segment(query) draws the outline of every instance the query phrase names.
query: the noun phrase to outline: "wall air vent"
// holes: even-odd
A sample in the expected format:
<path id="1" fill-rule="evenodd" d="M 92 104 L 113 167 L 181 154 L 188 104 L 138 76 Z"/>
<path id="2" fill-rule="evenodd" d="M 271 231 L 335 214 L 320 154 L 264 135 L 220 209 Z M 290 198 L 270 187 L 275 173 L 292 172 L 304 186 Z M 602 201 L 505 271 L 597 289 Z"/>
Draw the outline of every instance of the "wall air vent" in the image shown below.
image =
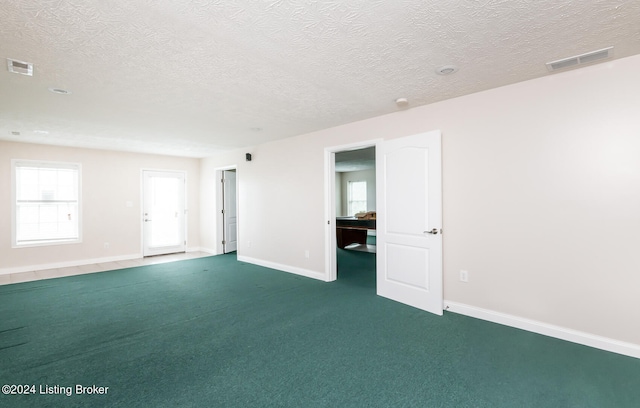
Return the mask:
<path id="1" fill-rule="evenodd" d="M 8 68 L 9 72 L 14 73 L 21 74 L 29 76 L 33 76 L 33 64 L 31 63 L 15 60 L 8 58 L 7 59 Z"/>
<path id="2" fill-rule="evenodd" d="M 610 47 L 598 50 L 575 56 L 554 61 L 546 63 L 547 69 L 552 72 L 579 65 L 587 64 L 600 61 L 609 58 L 613 55 L 613 47 Z"/>

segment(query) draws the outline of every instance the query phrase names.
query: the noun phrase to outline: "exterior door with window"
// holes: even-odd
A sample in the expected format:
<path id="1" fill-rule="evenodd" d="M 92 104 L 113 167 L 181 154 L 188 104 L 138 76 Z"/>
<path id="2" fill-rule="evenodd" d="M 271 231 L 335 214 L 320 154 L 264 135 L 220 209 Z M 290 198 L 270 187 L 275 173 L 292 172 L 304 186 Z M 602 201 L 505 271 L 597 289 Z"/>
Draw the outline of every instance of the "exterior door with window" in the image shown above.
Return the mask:
<path id="1" fill-rule="evenodd" d="M 185 234 L 186 218 L 185 191 L 186 181 L 184 172 L 143 171 L 143 255 L 148 256 L 184 252 L 186 247 Z"/>

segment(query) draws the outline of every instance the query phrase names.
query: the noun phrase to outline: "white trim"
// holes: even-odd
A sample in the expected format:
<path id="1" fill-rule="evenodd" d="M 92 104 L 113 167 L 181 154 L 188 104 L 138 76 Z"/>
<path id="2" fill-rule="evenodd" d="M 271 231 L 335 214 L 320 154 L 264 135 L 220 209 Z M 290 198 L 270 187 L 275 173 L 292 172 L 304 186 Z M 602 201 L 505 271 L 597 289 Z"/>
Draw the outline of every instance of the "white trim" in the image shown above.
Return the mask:
<path id="1" fill-rule="evenodd" d="M 336 231 L 335 222 L 331 222 L 332 218 L 334 221 L 336 216 L 335 191 L 335 151 L 331 149 L 325 149 L 324 156 L 324 162 L 325 174 L 324 181 L 325 213 L 326 226 L 325 229 L 325 267 L 324 280 L 329 282 L 337 279 L 336 254 Z"/>
<path id="2" fill-rule="evenodd" d="M 71 261 L 53 263 L 15 267 L 0 269 L 0 275 L 12 274 L 16 273 L 37 271 L 42 270 L 70 267 L 102 263 L 113 262 L 143 258 L 141 253 L 134 254 L 124 255 L 110 257 L 86 259 Z"/>
<path id="3" fill-rule="evenodd" d="M 249 263 L 264 267 L 278 270 L 319 280 L 323 281 L 327 281 L 324 273 L 322 273 L 306 269 L 291 266 L 268 261 L 258 259 L 250 257 L 237 255 L 237 261 Z"/>
<path id="4" fill-rule="evenodd" d="M 445 311 L 456 313 L 536 333 L 583 345 L 636 358 L 640 358 L 640 345 L 630 343 L 554 325 L 477 307 L 446 300 L 444 300 Z"/>
<path id="5" fill-rule="evenodd" d="M 209 254 L 214 254 L 215 249 L 199 247 L 187 247 L 184 252 L 186 253 L 189 252 L 205 252 Z M 181 252 L 175 252 L 178 254 Z"/>
<path id="6" fill-rule="evenodd" d="M 223 198 L 223 185 L 222 181 L 224 169 L 215 169 L 215 185 L 214 190 L 216 206 L 215 227 L 215 242 L 216 248 L 215 253 L 216 255 L 224 253 L 224 247 L 222 243 L 222 239 L 224 235 L 224 217 L 222 211 L 224 207 Z"/>

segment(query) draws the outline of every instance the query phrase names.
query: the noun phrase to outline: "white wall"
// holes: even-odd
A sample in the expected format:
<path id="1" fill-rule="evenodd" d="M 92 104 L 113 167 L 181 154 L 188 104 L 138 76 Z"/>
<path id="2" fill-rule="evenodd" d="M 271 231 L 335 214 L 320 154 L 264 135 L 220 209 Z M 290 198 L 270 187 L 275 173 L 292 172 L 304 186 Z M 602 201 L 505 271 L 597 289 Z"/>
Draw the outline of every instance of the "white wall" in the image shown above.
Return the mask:
<path id="1" fill-rule="evenodd" d="M 79 264 L 107 259 L 123 259 L 141 256 L 141 169 L 149 169 L 186 171 L 188 216 L 187 221 L 187 246 L 193 249 L 199 247 L 200 232 L 199 205 L 199 160 L 155 155 L 151 155 L 6 142 L 0 142 L 0 190 L 3 198 L 0 202 L 0 274 L 28 270 L 34 270 L 59 264 Z M 82 163 L 82 219 L 83 243 L 35 247 L 11 248 L 11 159 L 75 162 Z M 127 201 L 133 202 L 133 207 L 126 207 Z M 104 242 L 109 242 L 109 249 L 104 248 Z"/>
<path id="2" fill-rule="evenodd" d="M 379 138 L 390 139 L 436 129 L 443 131 L 444 299 L 464 304 L 640 345 L 640 332 L 636 323 L 640 321 L 640 165 L 640 56 L 635 56 L 433 104 L 254 147 L 254 161 L 239 165 L 239 255 L 321 277 L 325 270 L 324 148 Z M 245 150 L 203 160 L 203 179 L 208 178 L 213 167 L 238 163 Z M 458 282 L 459 269 L 469 270 L 469 283 Z M 310 250 L 309 260 L 303 256 L 305 248 Z"/>
<path id="3" fill-rule="evenodd" d="M 367 185 L 367 211 L 376 211 L 376 188 L 375 169 L 371 169 L 369 170 L 365 170 L 345 172 L 340 172 L 341 198 L 341 211 L 336 215 L 348 216 L 348 183 L 351 181 L 366 181 Z"/>
<path id="4" fill-rule="evenodd" d="M 337 172 L 335 174 L 335 205 L 336 215 L 339 216 L 346 215 L 346 209 L 344 212 L 343 209 L 342 184 L 342 178 L 341 173 Z"/>

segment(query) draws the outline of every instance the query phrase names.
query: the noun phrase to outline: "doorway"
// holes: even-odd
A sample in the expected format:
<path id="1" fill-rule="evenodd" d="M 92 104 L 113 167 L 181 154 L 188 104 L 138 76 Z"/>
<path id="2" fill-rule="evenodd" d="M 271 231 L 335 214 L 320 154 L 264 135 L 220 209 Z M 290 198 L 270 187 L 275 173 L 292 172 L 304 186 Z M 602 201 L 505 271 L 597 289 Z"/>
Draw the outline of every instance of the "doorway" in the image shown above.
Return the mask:
<path id="1" fill-rule="evenodd" d="M 377 150 L 378 144 L 382 142 L 381 140 L 371 140 L 362 142 L 328 148 L 325 148 L 325 195 L 326 199 L 325 210 L 326 223 L 325 236 L 325 281 L 335 281 L 338 277 L 338 250 L 336 222 L 338 216 L 342 216 L 348 209 L 343 209 L 342 188 L 338 188 L 342 184 L 338 180 L 339 176 L 336 170 L 336 157 L 337 155 L 339 164 L 341 160 L 350 163 L 352 156 L 358 156 L 360 153 L 349 153 L 367 149 Z M 367 159 L 371 166 L 375 166 L 376 161 L 374 152 L 374 157 Z M 361 159 L 353 159 L 354 163 Z"/>
<path id="2" fill-rule="evenodd" d="M 237 251 L 237 207 L 236 203 L 237 199 L 236 170 L 234 169 L 222 171 L 222 194 L 223 210 L 222 208 L 223 224 L 223 235 L 222 239 L 223 253 L 233 252 Z"/>
<path id="3" fill-rule="evenodd" d="M 142 201 L 143 215 L 143 256 L 151 256 L 182 252 L 186 250 L 186 204 L 185 199 L 186 177 L 185 172 L 152 171 L 142 170 L 143 184 L 143 197 Z"/>
<path id="4" fill-rule="evenodd" d="M 336 258 L 337 278 L 342 281 L 363 287 L 368 287 L 375 291 L 376 267 L 376 237 L 375 233 L 376 209 L 375 145 L 364 148 L 335 152 L 335 157 L 336 237 L 337 241 Z"/>

